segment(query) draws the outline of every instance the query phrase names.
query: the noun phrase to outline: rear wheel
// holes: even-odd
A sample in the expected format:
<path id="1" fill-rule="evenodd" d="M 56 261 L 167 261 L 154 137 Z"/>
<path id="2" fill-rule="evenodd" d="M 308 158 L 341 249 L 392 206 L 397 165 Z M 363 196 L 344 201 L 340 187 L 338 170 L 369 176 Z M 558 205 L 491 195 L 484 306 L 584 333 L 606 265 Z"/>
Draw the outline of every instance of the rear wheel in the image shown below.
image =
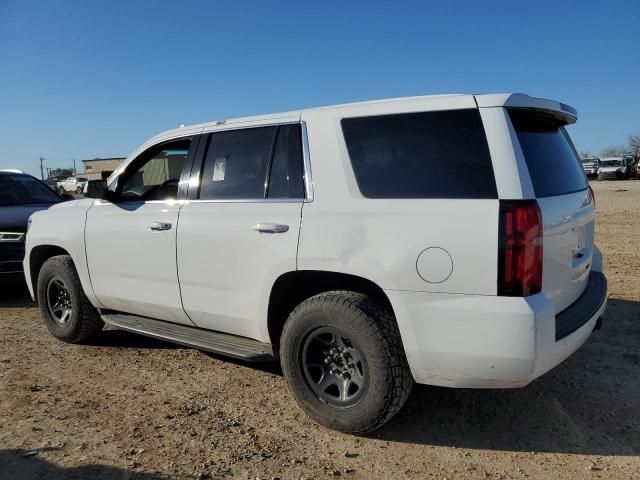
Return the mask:
<path id="1" fill-rule="evenodd" d="M 69 255 L 60 255 L 48 259 L 43 265 L 38 276 L 37 287 L 37 294 L 39 306 L 46 326 L 55 337 L 63 341 L 71 343 L 83 343 L 99 333 L 104 325 L 97 311 L 90 303 L 84 293 L 76 269 Z"/>
<path id="2" fill-rule="evenodd" d="M 297 402 L 312 418 L 324 425 L 341 431 L 360 434 L 375 430 L 389 420 L 402 408 L 410 393 L 413 382 L 406 360 L 397 326 L 391 312 L 363 294 L 343 291 L 322 293 L 304 301 L 291 314 L 285 325 L 281 340 L 281 361 L 284 375 Z"/>
<path id="3" fill-rule="evenodd" d="M 81 194 L 83 190 L 84 189 L 80 186 L 76 188 L 76 192 L 77 194 Z"/>

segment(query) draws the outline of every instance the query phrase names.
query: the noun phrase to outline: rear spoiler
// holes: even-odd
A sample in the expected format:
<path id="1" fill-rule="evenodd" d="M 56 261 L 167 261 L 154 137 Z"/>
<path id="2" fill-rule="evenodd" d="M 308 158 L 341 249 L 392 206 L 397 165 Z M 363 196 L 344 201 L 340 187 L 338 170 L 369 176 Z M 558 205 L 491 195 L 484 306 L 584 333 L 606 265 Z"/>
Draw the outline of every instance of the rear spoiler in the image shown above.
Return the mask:
<path id="1" fill-rule="evenodd" d="M 572 124 L 576 122 L 578 117 L 577 110 L 566 104 L 552 100 L 529 96 L 525 94 L 517 93 L 511 94 L 503 94 L 473 95 L 479 108 L 503 107 L 504 108 L 517 108 L 543 110 L 550 112 L 555 116 L 561 118 L 568 124 Z"/>

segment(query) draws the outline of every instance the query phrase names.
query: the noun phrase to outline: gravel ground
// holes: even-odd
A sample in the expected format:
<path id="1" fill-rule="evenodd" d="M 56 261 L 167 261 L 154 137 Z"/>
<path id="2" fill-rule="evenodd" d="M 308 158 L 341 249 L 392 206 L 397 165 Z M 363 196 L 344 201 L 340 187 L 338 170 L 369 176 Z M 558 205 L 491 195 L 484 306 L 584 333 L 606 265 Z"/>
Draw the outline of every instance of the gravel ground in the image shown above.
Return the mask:
<path id="1" fill-rule="evenodd" d="M 22 285 L 14 284 L 0 290 L 0 478 L 15 479 L 99 478 L 103 479 L 200 478 L 293 479 L 342 477 L 352 479 L 391 478 L 477 479 L 530 478 L 640 478 L 640 181 L 593 182 L 597 200 L 597 241 L 604 253 L 610 286 L 610 301 L 603 326 L 573 357 L 524 389 L 496 391 L 456 390 L 417 386 L 401 415 L 370 437 L 358 437 L 337 433 L 316 425 L 299 410 L 289 394 L 278 365 L 253 366 L 115 330 L 106 330 L 94 346 L 74 346 L 60 343 L 48 334 Z"/>

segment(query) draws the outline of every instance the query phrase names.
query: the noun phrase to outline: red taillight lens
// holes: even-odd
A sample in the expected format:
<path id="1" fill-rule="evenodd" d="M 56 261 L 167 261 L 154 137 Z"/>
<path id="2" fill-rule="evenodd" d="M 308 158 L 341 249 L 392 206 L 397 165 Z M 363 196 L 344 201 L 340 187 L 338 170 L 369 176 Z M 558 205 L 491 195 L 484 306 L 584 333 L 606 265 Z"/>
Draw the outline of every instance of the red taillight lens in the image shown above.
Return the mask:
<path id="1" fill-rule="evenodd" d="M 594 192 L 591 186 L 589 184 L 588 189 L 590 194 L 591 200 L 591 201 L 593 204 L 594 209 L 596 205 L 596 201 Z"/>
<path id="2" fill-rule="evenodd" d="M 499 235 L 498 286 L 498 295 L 511 296 L 526 296 L 540 292 L 542 285 L 543 241 L 543 228 L 541 212 L 536 200 L 501 200 L 500 205 Z"/>

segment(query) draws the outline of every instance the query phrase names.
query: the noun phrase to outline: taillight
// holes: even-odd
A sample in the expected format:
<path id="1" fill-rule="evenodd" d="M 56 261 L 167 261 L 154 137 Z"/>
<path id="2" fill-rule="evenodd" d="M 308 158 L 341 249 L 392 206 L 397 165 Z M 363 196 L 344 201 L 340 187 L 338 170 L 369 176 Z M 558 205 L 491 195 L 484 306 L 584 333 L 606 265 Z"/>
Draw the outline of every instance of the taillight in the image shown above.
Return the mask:
<path id="1" fill-rule="evenodd" d="M 540 292 L 542 287 L 543 241 L 543 232 L 542 215 L 536 200 L 500 200 L 499 234 L 498 285 L 498 295 L 511 296 L 527 296 Z"/>
<path id="2" fill-rule="evenodd" d="M 588 189 L 593 206 L 595 209 L 596 203 L 596 201 L 594 192 L 591 186 L 589 184 Z"/>

